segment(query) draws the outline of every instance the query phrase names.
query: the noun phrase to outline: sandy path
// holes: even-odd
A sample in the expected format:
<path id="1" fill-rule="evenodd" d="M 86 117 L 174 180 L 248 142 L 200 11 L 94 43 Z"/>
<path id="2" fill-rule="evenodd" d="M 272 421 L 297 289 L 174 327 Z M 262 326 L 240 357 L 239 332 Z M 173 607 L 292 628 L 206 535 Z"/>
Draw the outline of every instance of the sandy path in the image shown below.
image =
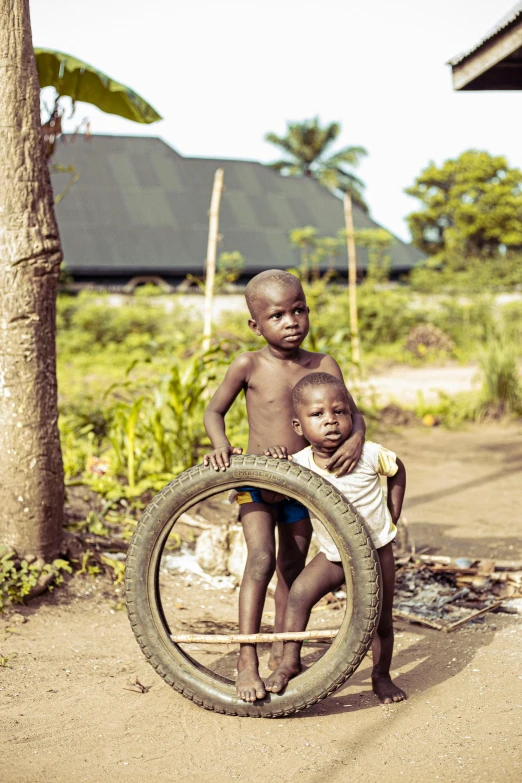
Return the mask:
<path id="1" fill-rule="evenodd" d="M 17 652 L 9 668 L 0 668 L 0 743 L 2 783 L 39 783 L 43 781 L 117 781 L 166 783 L 172 781 L 242 781 L 268 783 L 278 779 L 311 783 L 329 781 L 439 781 L 472 780 L 478 783 L 518 783 L 522 778 L 522 620 L 518 616 L 494 615 L 449 635 L 399 622 L 393 671 L 410 696 L 405 704 L 381 707 L 369 691 L 369 659 L 341 691 L 308 711 L 284 720 L 262 720 L 224 717 L 201 710 L 166 686 L 143 660 L 124 613 L 114 609 L 114 596 L 105 596 L 103 582 L 76 579 L 68 588 L 20 609 L 28 621 L 11 634 L 5 632 L 6 621 L 0 621 L 0 652 L 5 656 Z M 484 428 L 453 434 L 438 430 L 408 430 L 385 439 L 405 459 L 409 477 L 407 514 L 418 545 L 430 545 L 434 550 L 521 558 L 522 444 L 519 429 Z M 195 584 L 180 589 L 180 599 L 214 606 L 209 595 Z M 143 695 L 123 689 L 137 677 L 151 689 Z"/>
<path id="2" fill-rule="evenodd" d="M 281 721 L 229 718 L 208 713 L 184 699 L 165 685 L 142 659 L 122 612 L 112 615 L 106 602 L 100 605 L 89 599 L 70 606 L 43 606 L 3 649 L 19 651 L 13 670 L 3 672 L 1 726 L 3 783 L 124 780 L 133 781 L 226 781 L 233 779 L 263 783 L 281 779 L 318 783 L 327 776 L 330 780 L 377 781 L 384 774 L 391 780 L 454 782 L 457 776 L 484 782 L 519 781 L 522 776 L 522 673 L 520 668 L 521 620 L 498 615 L 477 626 L 450 635 L 398 625 L 395 672 L 410 695 L 407 703 L 381 708 L 369 690 L 368 664 L 361 668 L 344 689 L 307 712 Z M 147 694 L 133 693 L 122 688 L 137 675 L 142 683 L 153 686 Z"/>
<path id="3" fill-rule="evenodd" d="M 375 394 L 379 403 L 384 405 L 392 400 L 404 406 L 412 406 L 417 400 L 420 391 L 426 401 L 433 402 L 438 400 L 438 392 L 442 391 L 451 396 L 464 391 L 469 391 L 477 388 L 477 367 L 473 365 L 460 366 L 454 363 L 443 366 L 411 367 L 403 365 L 378 374 L 370 374 L 362 385 L 363 389 Z"/>

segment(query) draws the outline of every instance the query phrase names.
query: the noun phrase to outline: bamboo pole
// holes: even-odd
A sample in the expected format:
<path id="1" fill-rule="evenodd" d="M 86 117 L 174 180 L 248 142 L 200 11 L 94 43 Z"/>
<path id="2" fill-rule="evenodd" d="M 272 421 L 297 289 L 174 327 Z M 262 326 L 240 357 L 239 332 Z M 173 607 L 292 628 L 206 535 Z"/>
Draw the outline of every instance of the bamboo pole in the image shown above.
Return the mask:
<path id="1" fill-rule="evenodd" d="M 171 634 L 170 639 L 176 643 L 234 644 L 257 643 L 271 643 L 275 641 L 302 641 L 314 639 L 332 639 L 336 637 L 339 629 L 326 629 L 324 630 L 315 630 L 300 632 L 263 633 L 251 634 Z"/>
<path id="2" fill-rule="evenodd" d="M 203 341 L 202 347 L 204 351 L 208 351 L 210 347 L 210 341 L 212 329 L 212 307 L 214 294 L 214 290 L 216 266 L 216 251 L 218 239 L 219 215 L 220 202 L 223 189 L 223 181 L 224 173 L 223 169 L 217 169 L 215 173 L 209 213 L 209 228 L 206 263 L 205 293 L 204 316 Z"/>
<path id="3" fill-rule="evenodd" d="M 349 313 L 350 317 L 350 326 L 352 350 L 352 358 L 356 368 L 356 381 L 359 377 L 360 359 L 359 331 L 358 326 L 357 303 L 357 292 L 356 288 L 357 278 L 356 253 L 353 218 L 352 200 L 350 194 L 346 191 L 343 202 L 346 233 L 348 262 Z"/>

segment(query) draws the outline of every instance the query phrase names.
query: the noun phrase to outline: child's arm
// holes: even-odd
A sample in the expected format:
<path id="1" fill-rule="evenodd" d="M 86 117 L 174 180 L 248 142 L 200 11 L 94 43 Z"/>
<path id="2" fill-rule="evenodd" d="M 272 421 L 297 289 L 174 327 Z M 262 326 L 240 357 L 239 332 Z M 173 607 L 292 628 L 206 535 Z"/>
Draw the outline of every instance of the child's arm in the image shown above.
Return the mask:
<path id="1" fill-rule="evenodd" d="M 387 505 L 391 515 L 393 523 L 396 524 L 400 516 L 406 487 L 406 471 L 403 462 L 397 457 L 396 462 L 398 469 L 395 475 L 387 478 Z"/>
<path id="2" fill-rule="evenodd" d="M 360 457 L 365 440 L 366 426 L 364 419 L 348 390 L 347 390 L 351 414 L 352 414 L 352 431 L 350 437 L 338 448 L 325 466 L 326 469 L 334 473 L 339 477 L 351 472 L 355 467 Z M 327 356 L 321 367 L 322 370 L 331 374 L 338 378 L 344 383 L 342 372 L 338 364 L 331 356 Z"/>
<path id="3" fill-rule="evenodd" d="M 226 435 L 225 422 L 225 416 L 234 401 L 246 384 L 251 361 L 248 354 L 242 354 L 233 361 L 228 370 L 223 381 L 209 402 L 204 415 L 204 425 L 214 450 L 204 456 L 204 465 L 211 464 L 216 471 L 220 470 L 225 471 L 230 464 L 229 455 L 234 454 L 242 454 L 242 449 L 231 445 Z"/>

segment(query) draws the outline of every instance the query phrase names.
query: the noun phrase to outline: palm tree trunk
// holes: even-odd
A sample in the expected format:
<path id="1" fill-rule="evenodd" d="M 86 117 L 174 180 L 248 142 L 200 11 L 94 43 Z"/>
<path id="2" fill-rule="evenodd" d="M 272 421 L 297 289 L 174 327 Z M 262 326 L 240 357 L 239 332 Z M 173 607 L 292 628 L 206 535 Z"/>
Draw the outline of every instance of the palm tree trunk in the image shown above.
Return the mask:
<path id="1" fill-rule="evenodd" d="M 52 192 L 41 132 L 38 81 L 32 42 L 28 0 L 0 0 L 0 342 L 2 347 L 0 361 L 0 542 L 14 548 L 20 555 L 33 554 L 50 559 L 57 553 L 61 537 L 63 508 L 63 470 L 58 429 L 55 339 L 56 294 L 62 253 L 52 202 Z"/>

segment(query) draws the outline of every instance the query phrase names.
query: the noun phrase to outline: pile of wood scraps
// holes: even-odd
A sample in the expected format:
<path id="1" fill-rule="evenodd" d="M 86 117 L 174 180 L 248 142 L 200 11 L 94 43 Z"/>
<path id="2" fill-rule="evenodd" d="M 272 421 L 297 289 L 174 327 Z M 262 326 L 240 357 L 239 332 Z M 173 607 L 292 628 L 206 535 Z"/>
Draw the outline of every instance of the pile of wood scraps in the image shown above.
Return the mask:
<path id="1" fill-rule="evenodd" d="M 502 611 L 513 614 L 522 614 L 522 561 L 512 561 L 472 560 L 468 558 L 452 558 L 444 556 L 417 555 L 412 554 L 397 558 L 397 563 L 394 615 L 399 618 L 447 632 L 451 631 L 490 612 Z"/>

